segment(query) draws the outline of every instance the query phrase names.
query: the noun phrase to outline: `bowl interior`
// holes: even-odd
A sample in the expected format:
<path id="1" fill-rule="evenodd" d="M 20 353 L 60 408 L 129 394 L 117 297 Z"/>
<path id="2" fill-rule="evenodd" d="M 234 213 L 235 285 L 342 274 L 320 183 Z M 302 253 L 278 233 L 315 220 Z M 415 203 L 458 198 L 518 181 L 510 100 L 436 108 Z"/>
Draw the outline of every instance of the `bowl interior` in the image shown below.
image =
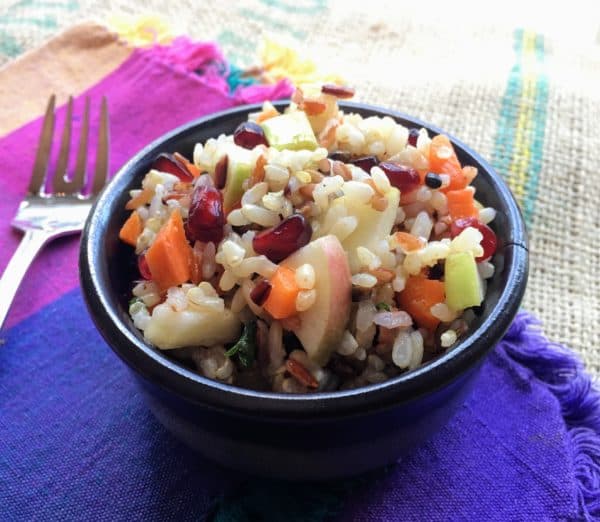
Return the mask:
<path id="1" fill-rule="evenodd" d="M 130 247 L 118 240 L 118 230 L 126 218 L 125 205 L 129 198 L 129 190 L 138 188 L 154 157 L 161 152 L 180 152 L 188 157 L 192 156 L 194 145 L 222 133 L 231 134 L 239 123 L 246 120 L 248 113 L 258 110 L 260 106 L 256 105 L 231 110 L 190 123 L 170 133 L 146 147 L 122 168 L 102 194 L 92 212 L 84 232 L 81 259 L 82 286 L 93 318 L 109 344 L 130 366 L 147 378 L 187 396 L 191 399 L 210 403 L 216 407 L 253 408 L 257 397 L 262 399 L 261 406 L 267 411 L 280 412 L 282 407 L 297 413 L 329 409 L 328 402 L 335 400 L 336 414 L 355 408 L 358 395 L 364 404 L 366 391 L 379 406 L 441 386 L 478 361 L 499 340 L 517 311 L 525 286 L 527 271 L 526 232 L 517 206 L 509 190 L 492 168 L 477 154 L 459 141 L 451 137 L 461 163 L 478 167 L 479 174 L 473 182 L 480 202 L 497 210 L 497 216 L 491 225 L 498 237 L 499 247 L 493 261 L 497 269 L 489 283 L 483 311 L 471 326 L 468 335 L 449 351 L 428 362 L 418 369 L 386 382 L 355 390 L 299 396 L 259 392 L 234 387 L 211 381 L 193 372 L 144 342 L 142 334 L 134 327 L 127 312 L 131 281 L 138 277 L 135 258 Z M 358 112 L 364 116 L 387 115 L 408 127 L 424 127 L 433 135 L 444 131 L 409 116 L 380 108 L 351 103 L 340 103 L 345 112 Z M 280 102 L 275 105 L 286 106 L 288 102 Z"/>

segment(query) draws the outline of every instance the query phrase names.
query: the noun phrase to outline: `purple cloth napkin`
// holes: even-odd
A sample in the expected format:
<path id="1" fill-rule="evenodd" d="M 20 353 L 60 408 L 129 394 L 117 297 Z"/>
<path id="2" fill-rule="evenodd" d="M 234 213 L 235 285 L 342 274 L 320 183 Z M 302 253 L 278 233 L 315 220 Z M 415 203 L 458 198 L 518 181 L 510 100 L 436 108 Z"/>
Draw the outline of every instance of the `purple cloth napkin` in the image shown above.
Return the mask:
<path id="1" fill-rule="evenodd" d="M 319 484 L 291 484 L 248 477 L 218 467 L 191 453 L 153 419 L 126 368 L 102 341 L 89 319 L 77 286 L 76 240 L 66 240 L 50 248 L 37 260 L 19 296 L 8 332 L 0 334 L 0 520 L 204 520 L 230 521 L 279 520 L 502 520 L 600 520 L 600 400 L 581 366 L 566 349 L 551 344 L 538 332 L 530 315 L 520 315 L 505 338 L 485 362 L 471 396 L 445 429 L 392 467 L 359 478 Z M 113 171 L 148 141 L 185 121 L 241 102 L 280 95 L 290 86 L 256 87 L 230 96 L 210 73 L 203 77 L 191 72 L 202 60 L 187 46 L 187 59 L 172 65 L 165 61 L 171 51 L 161 49 L 159 55 L 140 51 L 89 92 L 94 101 L 107 94 L 111 113 L 111 167 Z M 3 167 L 0 176 L 0 270 L 5 265 L 19 238 L 7 226 L 26 185 L 41 122 L 35 121 L 0 140 Z"/>
<path id="2" fill-rule="evenodd" d="M 600 520 L 600 424 L 598 394 L 591 391 L 589 379 L 567 350 L 552 346 L 536 331 L 531 316 L 520 314 L 504 340 L 486 360 L 471 396 L 450 423 L 429 441 L 392 467 L 357 479 L 316 484 L 290 484 L 254 478 L 223 469 L 196 456 L 174 438 L 152 417 L 126 368 L 102 341 L 87 315 L 79 290 L 73 290 L 8 331 L 0 358 L 0 520 L 129 520 L 302 521 L 306 520 L 433 521 L 458 520 L 537 521 Z"/>

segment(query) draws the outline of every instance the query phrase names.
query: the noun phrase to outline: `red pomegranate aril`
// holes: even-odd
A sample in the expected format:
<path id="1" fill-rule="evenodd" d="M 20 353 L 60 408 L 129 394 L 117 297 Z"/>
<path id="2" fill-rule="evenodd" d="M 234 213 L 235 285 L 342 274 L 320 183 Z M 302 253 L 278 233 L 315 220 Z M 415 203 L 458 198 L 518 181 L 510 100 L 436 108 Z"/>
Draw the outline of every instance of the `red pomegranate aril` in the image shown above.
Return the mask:
<path id="1" fill-rule="evenodd" d="M 419 130 L 415 128 L 411 128 L 409 131 L 408 140 L 408 144 L 414 147 L 418 146 L 417 145 L 417 141 L 419 136 Z"/>
<path id="2" fill-rule="evenodd" d="M 215 176 L 214 181 L 216 189 L 223 189 L 226 183 L 228 166 L 228 155 L 223 155 L 217 162 L 215 166 Z"/>
<path id="3" fill-rule="evenodd" d="M 256 122 L 248 121 L 240 124 L 234 132 L 234 143 L 239 146 L 248 149 L 252 149 L 260 144 L 268 146 L 268 144 L 263 129 Z"/>
<path id="4" fill-rule="evenodd" d="M 417 171 L 411 167 L 404 166 L 389 162 L 381 162 L 379 166 L 387 176 L 391 185 L 399 189 L 401 193 L 408 193 L 418 188 L 420 184 L 420 177 Z"/>
<path id="5" fill-rule="evenodd" d="M 379 164 L 377 157 L 373 156 L 365 156 L 352 160 L 351 163 L 353 164 L 365 171 L 369 174 L 371 169 Z"/>
<path id="6" fill-rule="evenodd" d="M 271 283 L 267 279 L 263 279 L 257 283 L 250 293 L 250 297 L 254 303 L 258 306 L 262 306 L 267 299 L 271 291 L 272 287 Z"/>
<path id="7" fill-rule="evenodd" d="M 223 227 L 226 221 L 223 209 L 223 201 L 221 192 L 214 187 L 204 186 L 199 186 L 195 190 L 192 196 L 186 228 L 187 237 L 192 241 L 213 242 L 218 243 L 223 237 Z"/>
<path id="8" fill-rule="evenodd" d="M 144 254 L 141 254 L 138 258 L 137 263 L 139 272 L 142 278 L 146 280 L 150 280 L 152 279 L 152 275 L 150 271 L 149 266 L 146 259 Z"/>
<path id="9" fill-rule="evenodd" d="M 497 237 L 493 230 L 488 226 L 477 219 L 477 218 L 470 217 L 468 218 L 459 218 L 452 223 L 450 227 L 450 234 L 452 238 L 457 237 L 465 228 L 472 227 L 480 231 L 483 237 L 480 243 L 483 249 L 483 255 L 476 258 L 476 262 L 482 262 L 492 257 L 496 250 L 497 246 Z"/>
<path id="10" fill-rule="evenodd" d="M 321 90 L 321 92 L 325 94 L 329 94 L 341 99 L 348 99 L 353 97 L 356 91 L 352 88 L 347 86 L 342 86 L 334 84 L 323 84 Z"/>
<path id="11" fill-rule="evenodd" d="M 301 214 L 294 214 L 284 220 L 277 226 L 259 233 L 253 238 L 253 247 L 256 253 L 264 255 L 273 262 L 278 263 L 305 245 L 309 242 L 312 234 L 312 229 L 305 217 Z"/>
<path id="12" fill-rule="evenodd" d="M 194 178 L 183 163 L 178 160 L 171 154 L 161 153 L 155 159 L 151 167 L 152 169 L 171 174 L 178 177 L 181 181 L 192 181 Z"/>

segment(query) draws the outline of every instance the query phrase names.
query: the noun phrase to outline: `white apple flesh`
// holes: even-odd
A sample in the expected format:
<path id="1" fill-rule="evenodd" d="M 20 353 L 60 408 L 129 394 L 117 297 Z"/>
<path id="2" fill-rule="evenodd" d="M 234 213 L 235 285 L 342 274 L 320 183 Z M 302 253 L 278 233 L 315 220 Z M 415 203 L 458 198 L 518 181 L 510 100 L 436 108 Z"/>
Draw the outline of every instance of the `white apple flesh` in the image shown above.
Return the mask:
<path id="1" fill-rule="evenodd" d="M 346 253 L 336 236 L 328 235 L 315 240 L 303 247 L 284 261 L 282 265 L 295 269 L 306 263 L 312 265 L 316 276 L 315 281 L 316 301 L 308 310 L 299 313 L 300 325 L 293 330 L 307 353 L 309 358 L 321 366 L 325 366 L 341 340 L 349 319 L 351 302 L 351 276 Z"/>
<path id="2" fill-rule="evenodd" d="M 347 237 L 342 242 L 343 246 L 347 252 L 352 273 L 358 272 L 361 268 L 356 249 L 361 246 L 375 251 L 378 243 L 389 236 L 395 221 L 400 198 L 400 193 L 396 188 L 392 188 L 386 195 L 388 202 L 386 209 L 382 211 L 375 210 L 369 203 L 364 203 L 345 196 L 335 199 L 332 203 L 332 210 L 339 205 L 345 205 L 348 216 L 356 216 L 358 223 L 357 228 Z"/>
<path id="3" fill-rule="evenodd" d="M 212 346 L 218 344 L 223 344 L 236 341 L 240 336 L 241 324 L 238 316 L 227 309 L 220 313 L 191 310 L 175 311 L 168 303 L 162 303 L 154 308 L 150 322 L 144 332 L 145 339 L 162 350 L 191 346 Z"/>

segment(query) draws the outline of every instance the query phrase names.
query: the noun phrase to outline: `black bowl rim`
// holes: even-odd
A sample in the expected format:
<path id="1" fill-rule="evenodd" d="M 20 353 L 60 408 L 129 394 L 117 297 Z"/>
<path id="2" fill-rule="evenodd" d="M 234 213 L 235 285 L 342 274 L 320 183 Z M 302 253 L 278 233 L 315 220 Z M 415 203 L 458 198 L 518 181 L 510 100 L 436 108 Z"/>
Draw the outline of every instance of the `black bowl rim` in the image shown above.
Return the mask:
<path id="1" fill-rule="evenodd" d="M 83 292 L 89 311 L 99 330 L 113 351 L 129 366 L 147 380 L 191 402 L 241 415 L 267 415 L 274 418 L 314 419 L 356 415 L 364 412 L 384 409 L 405 401 L 411 400 L 449 384 L 478 363 L 503 336 L 519 308 L 525 289 L 528 270 L 528 257 L 526 229 L 518 206 L 510 190 L 488 162 L 462 142 L 441 129 L 412 116 L 378 106 L 353 102 L 339 103 L 342 109 L 370 111 L 379 115 L 409 121 L 414 127 L 423 127 L 436 134 L 445 133 L 455 146 L 478 162 L 489 175 L 490 181 L 508 207 L 508 220 L 512 229 L 513 261 L 509 268 L 507 283 L 496 306 L 482 324 L 451 350 L 420 367 L 385 382 L 349 390 L 298 395 L 256 391 L 213 381 L 189 370 L 163 355 L 154 348 L 140 340 L 110 307 L 108 293 L 102 278 L 102 226 L 106 221 L 102 211 L 139 164 L 169 141 L 180 135 L 224 117 L 260 110 L 261 104 L 244 105 L 209 115 L 187 123 L 163 135 L 142 149 L 121 168 L 97 200 L 88 218 L 82 236 L 80 255 L 80 275 Z M 274 104 L 280 107 L 290 102 L 283 100 Z"/>

